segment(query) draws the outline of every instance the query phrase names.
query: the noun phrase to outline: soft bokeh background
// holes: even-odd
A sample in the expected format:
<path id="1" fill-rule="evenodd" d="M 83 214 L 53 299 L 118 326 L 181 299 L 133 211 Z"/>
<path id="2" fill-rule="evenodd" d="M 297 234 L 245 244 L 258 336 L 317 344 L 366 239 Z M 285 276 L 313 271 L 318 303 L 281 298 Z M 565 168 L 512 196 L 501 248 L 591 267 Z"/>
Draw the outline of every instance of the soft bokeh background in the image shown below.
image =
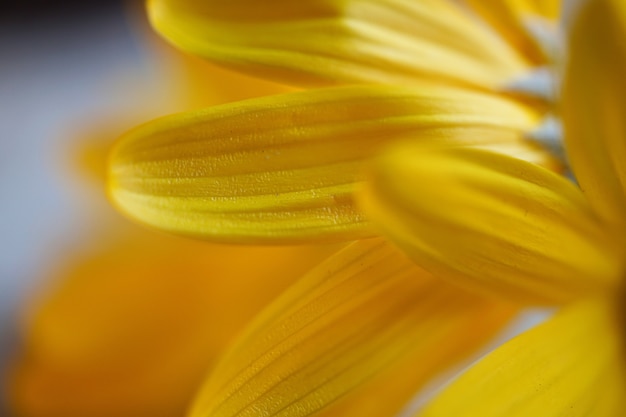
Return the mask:
<path id="1" fill-rule="evenodd" d="M 65 3 L 61 6 L 45 1 L 17 3 L 0 18 L 0 193 L 2 200 L 0 222 L 0 379 L 2 395 L 0 415 L 11 415 L 6 408 L 9 399 L 19 416 L 180 416 L 207 368 L 236 334 L 268 301 L 329 253 L 332 248 L 248 248 L 228 247 L 170 237 L 145 230 L 122 218 L 106 200 L 104 186 L 105 157 L 114 139 L 127 129 L 158 116 L 214 104 L 284 91 L 286 87 L 231 73 L 175 51 L 149 29 L 142 1 Z"/>
<path id="2" fill-rule="evenodd" d="M 7 352 L 15 345 L 13 323 L 16 309 L 28 293 L 44 283 L 48 271 L 55 268 L 61 254 L 80 250 L 83 243 L 92 230 L 98 205 L 89 203 L 89 194 L 97 193 L 92 186 L 75 175 L 75 144 L 80 132 L 96 119 L 98 114 L 120 114 L 131 111 L 142 103 L 141 91 L 146 90 L 160 94 L 154 83 L 158 76 L 153 56 L 141 44 L 140 34 L 128 13 L 132 5 L 112 0 L 82 2 L 20 1 L 4 3 L 0 18 L 0 336 L 0 359 L 4 367 Z M 136 86 L 120 94 L 123 83 Z"/>

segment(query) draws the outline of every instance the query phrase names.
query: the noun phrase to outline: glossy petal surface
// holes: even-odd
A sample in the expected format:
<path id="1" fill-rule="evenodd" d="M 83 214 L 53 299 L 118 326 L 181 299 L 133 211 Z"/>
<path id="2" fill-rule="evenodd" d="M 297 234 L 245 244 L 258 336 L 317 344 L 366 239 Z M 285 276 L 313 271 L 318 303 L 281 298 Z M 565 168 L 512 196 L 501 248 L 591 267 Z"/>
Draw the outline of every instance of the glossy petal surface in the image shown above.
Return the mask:
<path id="1" fill-rule="evenodd" d="M 571 306 L 547 322 L 521 335 L 494 351 L 463 375 L 440 395 L 419 417 L 442 417 L 455 416 L 476 417 L 525 417 L 529 416 L 544 417 L 616 417 L 622 415 L 626 407 L 626 370 L 623 357 L 624 349 L 622 331 L 615 319 L 615 311 L 605 304 L 607 300 L 594 300 Z"/>
<path id="2" fill-rule="evenodd" d="M 151 0 L 148 4 L 151 21 L 158 31 L 180 48 L 222 64 L 256 75 L 300 85 L 323 85 L 339 83 L 376 83 L 410 85 L 425 79 L 484 88 L 491 88 L 524 71 L 525 63 L 511 48 L 466 15 L 454 3 L 444 0 L 411 1 L 407 0 L 271 0 L 260 3 L 255 0 L 213 1 L 189 1 Z"/>
<path id="3" fill-rule="evenodd" d="M 259 415 L 300 417 L 310 415 L 401 362 L 410 363 L 418 355 L 438 371 L 458 358 L 459 350 L 469 352 L 483 341 L 510 316 L 511 310 L 457 290 L 426 274 L 389 244 L 379 240 L 364 240 L 354 244 L 314 269 L 257 318 L 218 366 L 201 392 L 191 414 L 195 417 L 246 417 Z"/>
<path id="4" fill-rule="evenodd" d="M 620 261 L 612 241 L 608 241 L 601 224 L 577 187 L 561 176 L 523 160 L 481 149 L 467 148 L 425 149 L 422 145 L 401 145 L 389 151 L 377 164 L 364 191 L 363 206 L 382 231 L 400 246 L 421 266 L 433 273 L 479 291 L 487 291 L 525 302 L 546 303 L 562 301 L 616 284 L 620 278 Z"/>
<path id="5" fill-rule="evenodd" d="M 246 101 L 160 119 L 133 130 L 121 138 L 112 156 L 109 185 L 111 196 L 121 210 L 147 224 L 173 232 L 231 242 L 277 242 L 345 240 L 373 236 L 369 224 L 354 203 L 352 194 L 356 183 L 361 181 L 362 164 L 376 153 L 382 144 L 409 134 L 420 138 L 422 132 L 435 130 L 439 133 L 425 136 L 425 140 L 453 144 L 455 136 L 445 132 L 459 128 L 503 131 L 500 137 L 479 134 L 467 139 L 471 143 L 508 142 L 520 130 L 533 126 L 536 117 L 529 110 L 512 102 L 489 95 L 453 89 L 369 87 L 324 89 Z"/>

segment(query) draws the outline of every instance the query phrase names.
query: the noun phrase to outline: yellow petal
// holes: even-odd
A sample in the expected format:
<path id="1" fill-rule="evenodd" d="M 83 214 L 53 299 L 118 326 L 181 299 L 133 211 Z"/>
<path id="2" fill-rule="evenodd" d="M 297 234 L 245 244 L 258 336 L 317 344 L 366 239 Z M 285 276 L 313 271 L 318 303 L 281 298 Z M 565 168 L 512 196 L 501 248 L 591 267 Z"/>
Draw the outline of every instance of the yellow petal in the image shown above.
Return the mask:
<path id="1" fill-rule="evenodd" d="M 143 235 L 111 240 L 110 244 L 87 255 L 65 261 L 69 265 L 57 274 L 54 287 L 42 294 L 29 306 L 28 319 L 21 330 L 26 337 L 15 364 L 17 368 L 10 381 L 12 410 L 18 415 L 28 417 L 62 416 L 67 417 L 148 417 L 173 417 L 183 415 L 206 372 L 227 344 L 257 312 L 302 274 L 330 253 L 330 248 L 306 247 L 226 247 L 147 233 Z"/>
<path id="2" fill-rule="evenodd" d="M 381 230 L 400 246 L 420 265 L 431 272 L 473 289 L 494 293 L 525 302 L 541 303 L 562 301 L 589 291 L 602 289 L 618 280 L 620 273 L 620 261 L 599 222 L 579 190 L 565 178 L 528 162 L 482 149 L 466 148 L 427 149 L 416 144 L 400 144 L 384 155 L 374 169 L 362 197 L 364 208 Z"/>
<path id="3" fill-rule="evenodd" d="M 439 129 L 438 142 L 454 141 L 454 136 L 445 134 L 446 130 L 456 127 L 483 129 L 493 126 L 511 134 L 534 125 L 535 117 L 526 108 L 494 96 L 451 89 L 424 88 L 417 90 L 382 87 L 346 87 L 310 91 L 241 102 L 161 119 L 142 126 L 122 137 L 112 156 L 109 183 L 111 196 L 122 211 L 150 225 L 177 233 L 231 242 L 288 242 L 314 240 L 347 240 L 373 236 L 369 224 L 354 204 L 352 194 L 355 183 L 361 180 L 360 172 L 363 162 L 375 154 L 381 144 L 409 133 L 416 135 L 427 129 Z M 492 143 L 493 137 L 477 135 L 472 141 Z"/>
<path id="4" fill-rule="evenodd" d="M 477 348 L 481 348 L 502 326 L 514 311 L 503 305 L 491 304 L 485 300 L 483 309 L 464 310 L 464 314 L 457 314 L 458 310 L 450 312 L 457 317 L 447 317 L 438 324 L 441 331 L 437 334 L 432 333 L 426 341 L 422 335 L 405 358 L 401 358 L 370 381 L 357 388 L 351 393 L 315 415 L 319 417 L 351 416 L 368 417 L 393 416 L 398 415 L 424 386 L 438 376 L 451 364 L 455 365 L 459 362 L 466 362 L 468 358 Z"/>
<path id="5" fill-rule="evenodd" d="M 159 32 L 180 48 L 227 66 L 258 75 L 298 85 L 316 85 L 334 83 L 377 83 L 409 85 L 423 78 L 484 88 L 496 86 L 524 71 L 525 64 L 511 48 L 466 15 L 455 5 L 443 0 L 414 1 L 410 0 L 313 0 L 297 1 L 275 0 L 260 3 L 255 0 L 240 0 L 225 2 L 218 0 L 207 1 L 149 0 L 148 7 L 151 21 Z"/>
<path id="6" fill-rule="evenodd" d="M 555 417 L 559 416 L 576 417 L 615 417 L 623 415 L 626 405 L 626 370 L 623 356 L 622 323 L 617 324 L 614 310 L 607 306 L 606 300 L 594 300 L 569 307 L 552 319 L 510 341 L 489 355 L 463 375 L 441 394 L 418 416 L 423 417 L 446 417 L 451 416 L 478 417 Z"/>
<path id="7" fill-rule="evenodd" d="M 579 184 L 597 210 L 611 222 L 617 225 L 622 235 L 626 229 L 626 115 L 626 105 L 624 69 L 626 65 L 626 4 L 622 1 L 599 0 L 586 2 L 572 30 L 570 41 L 569 62 L 565 78 L 562 105 L 568 153 Z"/>
<path id="8" fill-rule="evenodd" d="M 541 24 L 554 25 L 556 37 L 556 24 L 560 16 L 561 0 L 464 0 L 477 12 L 505 39 L 533 63 L 538 64 L 545 63 L 547 59 L 539 44 L 529 31 L 527 25 L 537 21 Z"/>
<path id="9" fill-rule="evenodd" d="M 353 244 L 309 273 L 261 314 L 222 360 L 201 391 L 191 413 L 192 417 L 308 416 L 402 361 L 420 354 L 430 370 L 416 370 L 422 381 L 458 358 L 459 352 L 468 353 L 510 317 L 511 308 L 485 301 L 478 297 L 461 292 L 426 274 L 390 245 L 380 240 L 365 240 Z M 463 347 L 447 346 L 459 342 Z"/>

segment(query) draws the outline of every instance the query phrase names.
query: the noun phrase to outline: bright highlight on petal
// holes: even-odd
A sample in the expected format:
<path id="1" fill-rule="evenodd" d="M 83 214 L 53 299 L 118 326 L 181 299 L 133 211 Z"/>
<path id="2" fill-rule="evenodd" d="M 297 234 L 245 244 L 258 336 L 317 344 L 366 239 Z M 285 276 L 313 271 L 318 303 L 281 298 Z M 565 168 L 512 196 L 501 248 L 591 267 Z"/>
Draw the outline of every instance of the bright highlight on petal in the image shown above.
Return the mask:
<path id="1" fill-rule="evenodd" d="M 596 209 L 611 223 L 617 225 L 622 235 L 626 233 L 626 158 L 626 118 L 624 112 L 626 108 L 626 81 L 624 77 L 626 65 L 626 4 L 622 0 L 599 0 L 586 2 L 571 33 L 568 69 L 565 79 L 562 105 L 568 152 L 575 175 L 581 187 Z"/>
<path id="2" fill-rule="evenodd" d="M 413 383 L 419 385 L 435 372 L 443 369 L 481 344 L 510 317 L 511 309 L 462 292 L 433 278 L 418 268 L 400 252 L 381 240 L 364 240 L 350 246 L 312 271 L 261 314 L 217 368 L 199 395 L 191 417 L 249 417 L 257 415 L 303 417 L 322 409 L 357 387 L 373 379 L 380 373 L 402 363 L 413 363 L 419 355 L 426 364 L 426 371 L 417 370 Z M 397 401 L 387 406 L 398 406 Z"/>
<path id="3" fill-rule="evenodd" d="M 623 357 L 624 342 L 614 316 L 615 312 L 604 299 L 579 303 L 567 308 L 549 321 L 521 335 L 497 349 L 463 375 L 433 401 L 419 417 L 463 416 L 468 417 L 552 417 L 557 416 L 580 417 L 614 417 L 622 415 L 626 407 L 626 370 Z"/>
<path id="4" fill-rule="evenodd" d="M 448 148 L 430 149 L 414 144 L 403 144 L 396 147 L 384 155 L 375 167 L 363 194 L 363 207 L 384 233 L 401 247 L 420 265 L 431 272 L 477 291 L 487 291 L 525 302 L 546 303 L 565 301 L 574 296 L 601 289 L 614 284 L 620 279 L 620 263 L 600 224 L 577 187 L 564 178 L 545 169 L 517 158 L 473 148 Z"/>
<path id="5" fill-rule="evenodd" d="M 534 125 L 537 118 L 525 108 L 510 101 L 486 94 L 449 89 L 422 88 L 418 90 L 383 87 L 350 87 L 324 89 L 246 101 L 160 119 L 135 129 L 121 138 L 110 160 L 110 195 L 121 210 L 147 224 L 173 232 L 231 242 L 284 242 L 348 240 L 372 236 L 373 232 L 362 213 L 357 209 L 352 196 L 355 185 L 361 178 L 362 165 L 377 152 L 381 144 L 408 135 L 420 137 L 421 132 L 437 130 L 437 134 L 425 135 L 425 140 L 441 143 L 455 143 L 455 136 L 445 132 L 457 128 L 503 131 L 502 138 Z M 495 143 L 493 135 L 476 135 L 469 143 Z"/>
<path id="6" fill-rule="evenodd" d="M 150 0 L 148 6 L 151 22 L 161 34 L 182 49 L 227 66 L 261 76 L 298 85 L 324 85 L 340 83 L 377 83 L 403 85 L 413 85 L 424 78 L 484 89 L 494 87 L 524 71 L 526 64 L 512 48 L 462 12 L 459 7 L 446 0 L 415 1 L 411 0 L 272 0 L 260 2 L 256 0 L 208 1 Z"/>

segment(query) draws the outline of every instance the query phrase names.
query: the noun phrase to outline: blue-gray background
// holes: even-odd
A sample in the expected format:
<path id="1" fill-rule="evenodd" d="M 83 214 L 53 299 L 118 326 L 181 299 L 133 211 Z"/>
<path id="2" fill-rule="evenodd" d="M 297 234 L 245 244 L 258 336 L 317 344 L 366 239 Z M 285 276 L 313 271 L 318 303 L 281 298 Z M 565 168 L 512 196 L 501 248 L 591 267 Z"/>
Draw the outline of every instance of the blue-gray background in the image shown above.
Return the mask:
<path id="1" fill-rule="evenodd" d="M 141 46 L 136 31 L 129 22 L 128 9 L 133 5 L 112 0 L 64 2 L 16 0 L 4 3 L 0 12 L 0 366 L 4 363 L 6 356 L 15 345 L 14 324 L 15 313 L 26 295 L 43 282 L 48 271 L 58 263 L 59 254 L 78 249 L 93 227 L 93 215 L 78 195 L 88 188 L 72 172 L 73 145 L 78 127 L 96 120 L 98 114 L 129 111 L 142 103 L 136 91 L 127 94 L 113 94 L 110 87 L 114 80 L 133 74 L 149 75 L 153 72 L 149 56 Z"/>

